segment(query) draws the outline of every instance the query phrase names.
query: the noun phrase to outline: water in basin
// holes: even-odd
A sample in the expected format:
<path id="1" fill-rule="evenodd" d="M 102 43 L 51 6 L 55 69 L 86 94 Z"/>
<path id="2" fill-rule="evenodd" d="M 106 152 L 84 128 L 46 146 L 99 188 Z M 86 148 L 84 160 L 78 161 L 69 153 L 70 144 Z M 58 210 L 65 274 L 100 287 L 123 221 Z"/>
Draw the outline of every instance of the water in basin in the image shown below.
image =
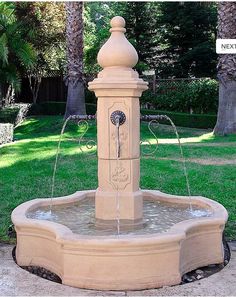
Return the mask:
<path id="1" fill-rule="evenodd" d="M 45 220 L 56 222 L 68 227 L 72 231 L 77 234 L 95 236 L 116 235 L 116 227 L 111 225 L 101 228 L 96 225 L 95 216 L 95 201 L 91 198 L 87 198 L 80 201 L 65 205 L 54 205 L 50 211 L 49 207 L 40 207 L 32 210 L 27 213 L 27 217 L 32 219 Z M 128 229 L 127 228 L 121 229 L 119 235 L 142 235 L 156 233 L 162 233 L 167 231 L 174 225 L 182 221 L 202 217 L 208 217 L 212 215 L 211 211 L 207 209 L 193 206 L 191 211 L 188 205 L 184 205 L 162 202 L 158 201 L 144 200 L 143 209 L 143 224 L 139 225 L 134 228 Z"/>

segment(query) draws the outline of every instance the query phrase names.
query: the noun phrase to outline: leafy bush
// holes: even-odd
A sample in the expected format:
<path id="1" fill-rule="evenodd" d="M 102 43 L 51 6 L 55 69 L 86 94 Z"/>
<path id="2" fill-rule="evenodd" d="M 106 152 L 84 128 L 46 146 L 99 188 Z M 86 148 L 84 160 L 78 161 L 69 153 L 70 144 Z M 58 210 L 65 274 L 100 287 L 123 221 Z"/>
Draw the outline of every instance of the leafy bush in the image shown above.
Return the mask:
<path id="1" fill-rule="evenodd" d="M 205 113 L 211 113 L 216 114 L 218 105 L 218 82 L 213 79 L 209 79 L 204 79 L 194 80 L 189 82 L 185 81 L 177 81 L 162 83 L 158 86 L 156 94 L 153 94 L 150 90 L 144 93 L 140 100 L 142 104 L 146 103 L 150 103 L 155 109 L 172 111 L 179 112 L 194 113 L 198 114 Z"/>
<path id="2" fill-rule="evenodd" d="M 0 145 L 3 144 L 7 143 L 12 142 L 13 138 L 13 124 L 7 123 L 1 123 L 0 126 Z"/>

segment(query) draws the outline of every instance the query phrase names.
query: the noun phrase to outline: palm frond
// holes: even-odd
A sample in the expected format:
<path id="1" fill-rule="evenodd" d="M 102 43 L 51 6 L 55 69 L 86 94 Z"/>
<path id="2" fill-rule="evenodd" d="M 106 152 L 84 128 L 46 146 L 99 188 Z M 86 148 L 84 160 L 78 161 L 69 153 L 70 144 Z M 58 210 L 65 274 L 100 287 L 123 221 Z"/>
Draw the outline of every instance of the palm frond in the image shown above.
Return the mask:
<path id="1" fill-rule="evenodd" d="M 16 55 L 19 59 L 22 64 L 25 68 L 31 68 L 34 66 L 36 59 L 36 54 L 33 48 L 30 43 L 25 42 L 21 42 L 21 44 L 18 43 L 18 48 L 16 52 L 15 53 Z"/>
<path id="2" fill-rule="evenodd" d="M 1 27 L 5 27 L 9 24 L 12 23 L 16 20 L 14 12 L 14 4 L 9 2 L 0 2 L 0 29 Z"/>

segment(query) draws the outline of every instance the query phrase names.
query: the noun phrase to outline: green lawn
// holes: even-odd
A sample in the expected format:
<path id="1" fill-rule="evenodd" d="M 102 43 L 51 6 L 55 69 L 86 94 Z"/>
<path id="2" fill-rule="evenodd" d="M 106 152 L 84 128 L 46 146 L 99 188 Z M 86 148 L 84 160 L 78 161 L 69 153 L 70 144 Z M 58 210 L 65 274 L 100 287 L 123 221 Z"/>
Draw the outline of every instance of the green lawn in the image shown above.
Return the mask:
<path id="1" fill-rule="evenodd" d="M 44 197 L 50 197 L 51 193 L 52 174 L 60 131 L 63 121 L 60 116 L 43 116 L 29 118 L 15 129 L 15 143 L 0 147 L 0 240 L 7 241 L 6 232 L 10 223 L 10 215 L 13 209 L 22 202 L 35 198 Z M 187 159 L 187 167 L 192 195 L 202 195 L 222 203 L 227 209 L 229 213 L 229 222 L 226 228 L 226 234 L 228 238 L 236 238 L 236 168 L 235 164 L 236 154 L 236 135 L 225 137 L 214 137 L 209 130 L 201 130 L 186 128 L 179 128 L 184 153 Z M 55 182 L 55 196 L 66 195 L 82 189 L 95 189 L 97 185 L 97 164 L 96 155 L 92 155 L 85 145 L 86 141 L 92 139 L 96 140 L 96 127 L 94 122 L 90 122 L 88 130 L 80 146 L 78 144 L 79 137 L 85 130 L 85 125 L 79 126 L 73 123 L 69 123 L 62 140 L 59 162 Z M 154 128 L 159 140 L 159 145 L 154 155 L 141 158 L 141 187 L 160 190 L 168 193 L 186 195 L 186 187 L 182 164 L 176 138 L 170 126 L 162 125 Z M 145 122 L 141 128 L 141 139 L 147 139 L 153 144 L 152 149 L 154 149 L 155 138 L 150 133 Z M 147 150 L 144 144 L 142 150 Z"/>

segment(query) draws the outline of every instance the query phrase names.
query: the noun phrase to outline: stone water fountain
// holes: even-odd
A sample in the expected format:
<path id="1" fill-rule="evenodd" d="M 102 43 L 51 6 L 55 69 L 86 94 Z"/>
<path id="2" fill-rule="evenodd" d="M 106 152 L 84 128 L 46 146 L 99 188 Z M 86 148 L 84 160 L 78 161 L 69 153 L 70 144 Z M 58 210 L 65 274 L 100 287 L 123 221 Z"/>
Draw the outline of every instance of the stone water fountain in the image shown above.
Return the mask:
<path id="1" fill-rule="evenodd" d="M 34 265 L 43 267 L 57 274 L 64 284 L 82 288 L 108 290 L 137 290 L 179 284 L 183 274 L 199 267 L 223 262 L 224 254 L 222 243 L 222 234 L 227 218 L 227 213 L 224 207 L 216 202 L 202 197 L 191 197 L 191 208 L 188 197 L 169 195 L 153 190 L 143 190 L 139 189 L 140 169 L 140 117 L 139 96 L 148 88 L 147 83 L 140 79 L 137 72 L 132 69 L 139 59 L 134 48 L 125 37 L 125 20 L 117 16 L 111 20 L 111 36 L 98 53 L 98 62 L 103 69 L 95 80 L 89 84 L 89 89 L 94 92 L 98 98 L 97 111 L 98 190 L 79 191 L 72 195 L 51 199 L 35 199 L 22 204 L 13 211 L 12 218 L 17 234 L 16 260 L 20 266 Z M 50 214 L 48 211 L 50 203 L 52 204 Z"/>

